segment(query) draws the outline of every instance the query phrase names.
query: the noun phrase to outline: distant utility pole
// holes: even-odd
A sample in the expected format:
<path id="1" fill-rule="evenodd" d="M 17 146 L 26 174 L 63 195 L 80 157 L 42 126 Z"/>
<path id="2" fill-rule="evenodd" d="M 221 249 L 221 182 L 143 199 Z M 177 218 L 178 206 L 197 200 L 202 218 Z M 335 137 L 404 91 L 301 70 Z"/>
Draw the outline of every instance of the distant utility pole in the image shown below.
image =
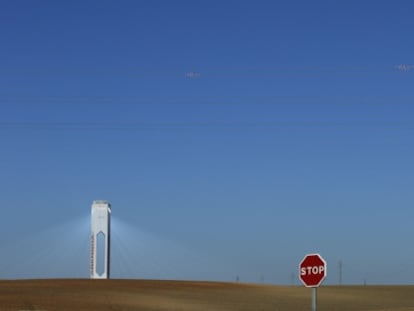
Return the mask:
<path id="1" fill-rule="evenodd" d="M 338 265 L 338 271 L 339 281 L 338 279 L 339 285 L 342 285 L 342 276 L 343 268 L 343 264 L 342 260 L 339 260 Z"/>
<path id="2" fill-rule="evenodd" d="M 294 272 L 292 272 L 291 275 L 291 285 L 294 286 L 295 284 L 296 276 Z"/>

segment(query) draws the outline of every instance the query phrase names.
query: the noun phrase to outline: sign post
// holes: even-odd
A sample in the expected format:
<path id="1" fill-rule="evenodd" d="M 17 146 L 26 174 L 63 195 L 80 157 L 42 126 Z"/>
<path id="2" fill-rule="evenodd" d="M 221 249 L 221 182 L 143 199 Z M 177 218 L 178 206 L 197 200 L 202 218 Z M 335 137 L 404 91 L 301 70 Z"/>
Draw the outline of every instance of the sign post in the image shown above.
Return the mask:
<path id="1" fill-rule="evenodd" d="M 317 287 L 313 287 L 312 290 L 312 311 L 317 311 Z"/>
<path id="2" fill-rule="evenodd" d="M 312 311 L 317 311 L 317 289 L 325 278 L 327 273 L 327 265 L 325 260 L 318 254 L 307 254 L 299 264 L 299 273 L 300 279 L 305 286 L 312 288 Z"/>

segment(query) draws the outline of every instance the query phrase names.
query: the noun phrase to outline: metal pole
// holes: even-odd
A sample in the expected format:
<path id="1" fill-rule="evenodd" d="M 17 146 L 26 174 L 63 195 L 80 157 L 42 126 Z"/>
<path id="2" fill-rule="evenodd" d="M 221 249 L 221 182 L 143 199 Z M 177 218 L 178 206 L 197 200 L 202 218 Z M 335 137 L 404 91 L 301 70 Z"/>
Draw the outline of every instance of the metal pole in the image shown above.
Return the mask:
<path id="1" fill-rule="evenodd" d="M 317 287 L 313 287 L 312 290 L 312 311 L 317 311 Z"/>

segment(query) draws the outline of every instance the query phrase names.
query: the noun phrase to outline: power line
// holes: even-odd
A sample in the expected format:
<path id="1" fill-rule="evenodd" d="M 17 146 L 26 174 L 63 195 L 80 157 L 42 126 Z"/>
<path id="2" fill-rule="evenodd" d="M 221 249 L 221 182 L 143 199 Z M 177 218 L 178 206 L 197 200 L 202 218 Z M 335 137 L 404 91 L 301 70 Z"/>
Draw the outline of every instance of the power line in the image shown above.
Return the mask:
<path id="1" fill-rule="evenodd" d="M 217 64 L 208 64 L 208 72 L 218 73 L 233 72 L 301 72 L 307 71 L 312 72 L 324 71 L 329 72 L 337 71 L 344 72 L 393 72 L 397 71 L 408 72 L 414 69 L 414 65 L 409 63 L 391 64 L 374 64 L 368 65 L 355 63 L 346 65 L 342 64 L 310 65 L 274 65 L 270 64 L 256 65 L 231 65 L 225 66 Z M 100 74 L 106 73 L 117 74 L 124 74 L 135 73 L 139 74 L 154 73 L 176 74 L 182 77 L 186 77 L 188 73 L 200 74 L 205 65 L 201 64 L 185 68 L 182 66 L 155 65 L 129 66 L 81 66 L 71 65 L 70 67 L 60 66 L 21 67 L 11 66 L 2 68 L 2 72 L 9 73 L 49 73 L 54 73 L 58 72 L 65 73 L 79 73 L 83 74 L 87 73 Z"/>
<path id="2" fill-rule="evenodd" d="M 38 75 L 42 76 L 49 75 L 60 75 L 97 76 L 101 77 L 114 76 L 118 77 L 120 76 L 169 77 L 186 78 L 190 77 L 217 76 L 223 77 L 228 76 L 248 76 L 256 74 L 263 76 L 268 75 L 313 74 L 373 74 L 408 73 L 414 70 L 414 65 L 408 64 L 382 65 L 363 65 L 359 64 L 351 65 L 343 65 L 339 64 L 327 65 L 304 65 L 300 66 L 296 65 L 282 66 L 273 65 L 249 66 L 222 66 L 209 64 L 208 69 L 203 70 L 203 65 L 188 68 L 168 66 L 133 66 L 129 67 L 113 66 L 101 66 L 93 67 L 89 66 L 51 67 L 26 67 L 22 68 L 16 67 L 5 67 L 1 69 L 3 73 L 9 75 Z"/>
<path id="3" fill-rule="evenodd" d="M 236 123 L 224 122 L 190 122 L 186 123 L 182 122 L 171 123 L 163 122 L 132 122 L 128 123 L 122 122 L 0 122 L 0 129 L 61 130 L 121 130 L 128 131 L 158 129 L 166 130 L 177 129 L 189 130 L 200 129 L 213 130 L 217 129 L 224 130 L 228 129 L 273 130 L 367 130 L 406 130 L 410 131 L 414 130 L 414 122 L 409 123 L 397 122 L 366 122 L 362 123 L 350 122 L 304 122 L 300 123 L 284 122 L 240 122 Z"/>
<path id="4" fill-rule="evenodd" d="M 122 96 L 118 95 L 106 96 L 77 96 L 73 95 L 57 96 L 35 95 L 10 95 L 0 94 L 0 105 L 70 105 L 91 105 L 126 106 L 130 105 L 137 106 L 159 106 L 192 105 L 231 106 L 238 105 L 256 106 L 291 105 L 319 105 L 334 106 L 338 105 L 343 106 L 366 106 L 389 105 L 395 106 L 399 105 L 414 106 L 414 96 L 349 96 L 345 95 L 329 96 L 315 96 L 283 95 L 255 96 L 251 95 L 229 96 L 224 95 L 220 96 L 202 95 L 195 96 L 183 95 L 178 95 L 164 96 L 160 95 L 134 96 Z"/>

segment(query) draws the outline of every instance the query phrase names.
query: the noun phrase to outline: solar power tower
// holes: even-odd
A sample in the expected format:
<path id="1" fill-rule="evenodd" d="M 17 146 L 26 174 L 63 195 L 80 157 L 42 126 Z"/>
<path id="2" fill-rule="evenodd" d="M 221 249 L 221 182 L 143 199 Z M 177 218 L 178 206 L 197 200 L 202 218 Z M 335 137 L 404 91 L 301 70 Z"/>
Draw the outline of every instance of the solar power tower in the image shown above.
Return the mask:
<path id="1" fill-rule="evenodd" d="M 111 206 L 109 202 L 101 200 L 96 200 L 92 202 L 91 211 L 91 247 L 90 270 L 90 277 L 94 279 L 109 279 L 110 275 L 110 233 L 111 211 Z"/>

